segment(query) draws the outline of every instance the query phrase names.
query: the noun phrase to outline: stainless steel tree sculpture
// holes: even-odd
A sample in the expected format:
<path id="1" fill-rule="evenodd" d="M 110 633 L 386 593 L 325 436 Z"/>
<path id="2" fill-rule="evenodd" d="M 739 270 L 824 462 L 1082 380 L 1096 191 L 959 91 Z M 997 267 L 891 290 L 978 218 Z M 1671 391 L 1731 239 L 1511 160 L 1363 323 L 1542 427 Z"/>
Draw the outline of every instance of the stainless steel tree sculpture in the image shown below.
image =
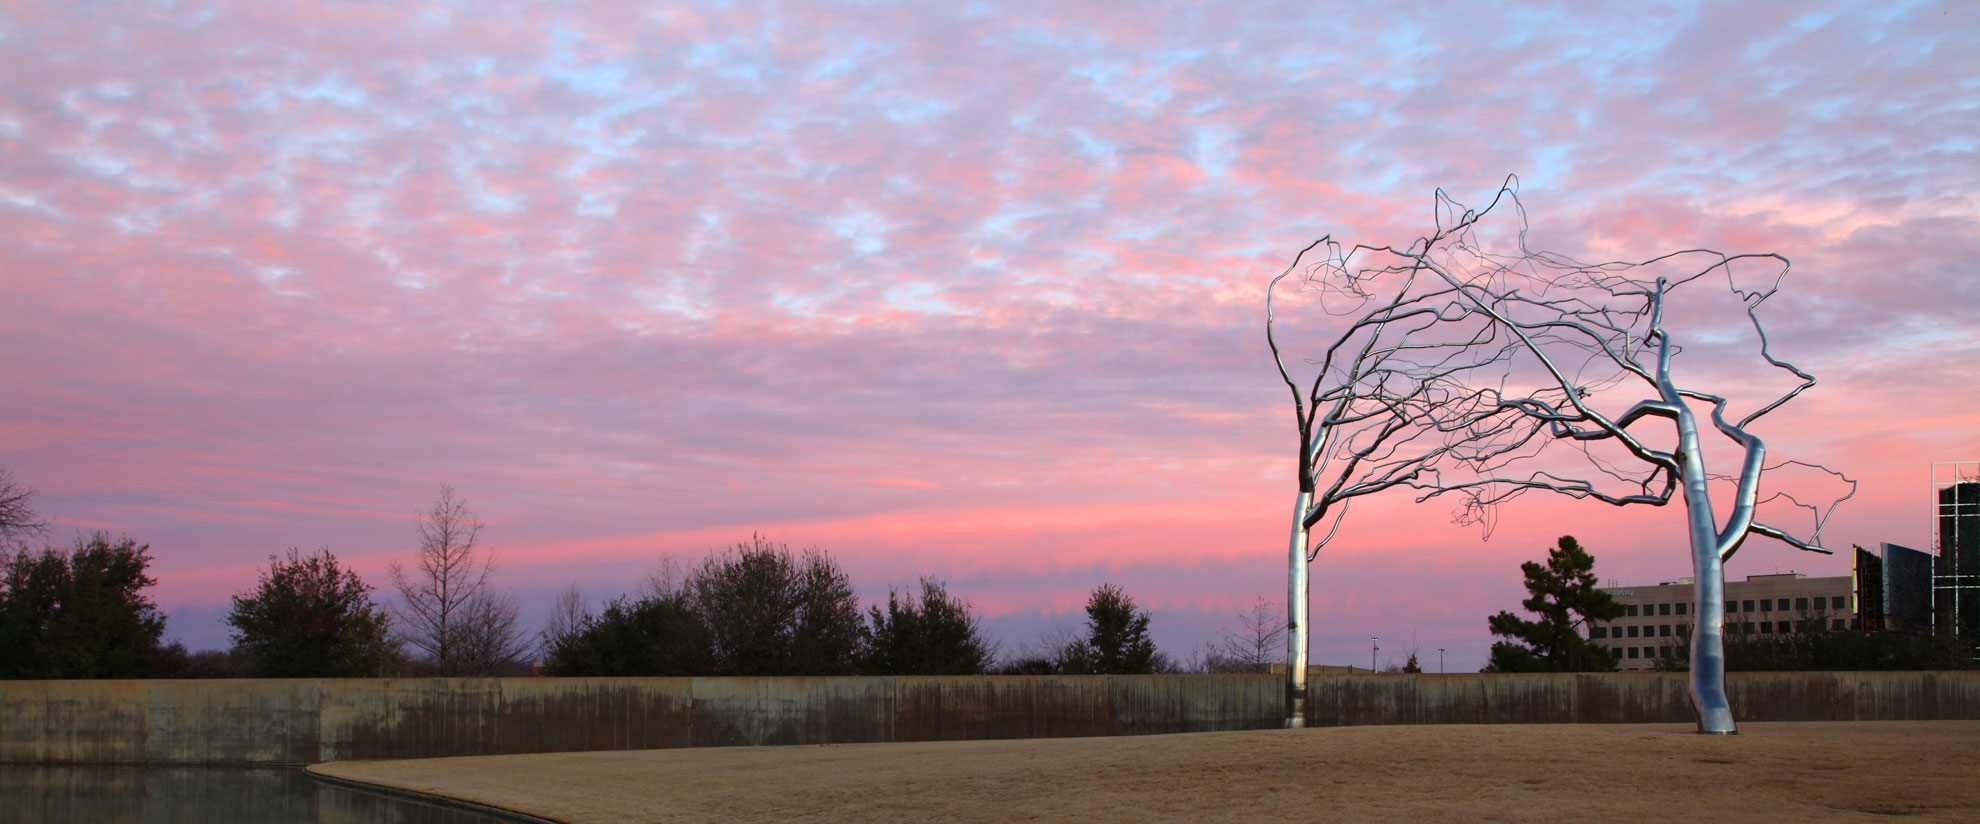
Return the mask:
<path id="1" fill-rule="evenodd" d="M 1488 521 L 1496 505 L 1528 491 L 1540 490 L 1622 506 L 1665 505 L 1680 487 L 1687 517 L 1696 604 L 1690 654 L 1690 691 L 1701 733 L 1736 734 L 1724 687 L 1724 565 L 1752 534 L 1776 538 L 1798 549 L 1828 554 L 1819 544 L 1821 528 L 1835 507 L 1854 493 L 1855 483 L 1833 470 L 1796 461 L 1768 465 L 1765 443 L 1750 430 L 1755 422 L 1815 385 L 1814 376 L 1773 354 L 1758 309 L 1781 289 L 1789 261 L 1778 254 L 1726 254 L 1697 248 L 1635 262 L 1579 263 L 1565 256 L 1526 249 L 1526 219 L 1510 177 L 1489 206 L 1473 213 L 1437 192 L 1438 233 L 1406 250 L 1385 250 L 1406 259 L 1406 268 L 1458 293 L 1462 304 L 1505 336 L 1511 354 L 1449 378 L 1487 389 L 1493 409 L 1510 410 L 1541 426 L 1534 430 L 1493 419 L 1490 426 L 1447 431 L 1449 447 L 1438 473 L 1421 473 L 1409 481 L 1427 499 L 1450 493 L 1464 497 L 1461 520 Z M 1726 383 L 1757 395 L 1751 411 L 1734 420 L 1729 398 L 1681 383 L 1673 370 L 1681 349 L 1669 325 L 1678 299 L 1701 319 L 1688 339 L 1703 357 L 1687 360 L 1692 375 L 1720 373 L 1737 358 L 1734 332 L 1748 325 L 1764 364 L 1788 376 L 1768 390 L 1764 374 Z M 1825 507 L 1807 505 L 1783 493 L 1760 499 L 1762 474 L 1790 465 L 1826 472 L 1849 489 Z M 1713 475 L 1695 404 L 1701 404 L 1739 466 L 1737 473 Z M 1775 500 L 1812 511 L 1812 529 L 1803 540 L 1776 521 L 1760 521 L 1761 506 Z M 1491 238 L 1483 219 L 1504 203 L 1519 217 Z M 1669 440 L 1654 445 L 1637 424 L 1653 417 L 1670 421 Z M 1729 513 L 1718 518 L 1709 487 L 1714 480 L 1731 481 Z M 1571 468 L 1548 443 L 1573 444 Z M 1704 291 L 1702 286 L 1723 280 L 1728 292 Z"/>
<path id="2" fill-rule="evenodd" d="M 1302 250 L 1292 264 L 1267 287 L 1267 338 L 1282 378 L 1293 395 L 1299 443 L 1296 499 L 1289 550 L 1287 726 L 1303 725 L 1309 640 L 1309 564 L 1336 535 L 1352 500 L 1399 486 L 1416 486 L 1436 476 L 1440 462 L 1460 460 L 1469 448 L 1465 438 L 1524 441 L 1547 425 L 1500 403 L 1494 391 L 1466 386 L 1466 377 L 1505 363 L 1518 351 L 1510 338 L 1465 298 L 1463 291 L 1409 265 L 1391 251 L 1360 246 L 1348 249 L 1325 237 Z M 1324 317 L 1348 320 L 1345 328 L 1321 327 L 1316 355 L 1289 369 L 1282 350 L 1287 334 L 1275 321 L 1275 302 L 1281 282 L 1297 273 L 1297 297 L 1313 299 Z M 1367 255 L 1381 258 L 1371 264 L 1356 259 Z"/>

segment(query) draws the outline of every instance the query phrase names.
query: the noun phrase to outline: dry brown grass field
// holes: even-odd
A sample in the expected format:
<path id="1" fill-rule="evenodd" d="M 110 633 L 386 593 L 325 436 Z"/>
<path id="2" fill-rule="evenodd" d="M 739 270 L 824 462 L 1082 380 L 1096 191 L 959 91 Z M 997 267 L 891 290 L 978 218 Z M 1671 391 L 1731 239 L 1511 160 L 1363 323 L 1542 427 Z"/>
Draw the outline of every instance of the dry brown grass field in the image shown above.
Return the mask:
<path id="1" fill-rule="evenodd" d="M 770 821 L 1453 821 L 1708 821 L 1741 824 L 1764 821 L 1980 821 L 1980 721 L 1747 723 L 1738 737 L 1697 736 L 1690 725 L 1381 726 L 1125 737 L 600 752 L 338 763 L 311 768 L 330 776 L 468 800 L 566 822 Z"/>

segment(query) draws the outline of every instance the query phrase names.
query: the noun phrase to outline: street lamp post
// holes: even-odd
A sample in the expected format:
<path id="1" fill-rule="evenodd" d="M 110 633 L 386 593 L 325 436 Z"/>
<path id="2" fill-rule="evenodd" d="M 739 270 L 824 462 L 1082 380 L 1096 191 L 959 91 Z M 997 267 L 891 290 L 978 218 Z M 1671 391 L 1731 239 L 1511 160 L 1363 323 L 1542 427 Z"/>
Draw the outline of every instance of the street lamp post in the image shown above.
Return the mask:
<path id="1" fill-rule="evenodd" d="M 1444 656 L 1445 648 L 1438 648 L 1439 656 L 1439 671 L 1441 675 L 1445 672 L 1444 663 Z"/>
<path id="2" fill-rule="evenodd" d="M 1378 637 L 1371 636 L 1371 672 L 1377 671 L 1376 659 L 1376 655 L 1379 650 Z"/>

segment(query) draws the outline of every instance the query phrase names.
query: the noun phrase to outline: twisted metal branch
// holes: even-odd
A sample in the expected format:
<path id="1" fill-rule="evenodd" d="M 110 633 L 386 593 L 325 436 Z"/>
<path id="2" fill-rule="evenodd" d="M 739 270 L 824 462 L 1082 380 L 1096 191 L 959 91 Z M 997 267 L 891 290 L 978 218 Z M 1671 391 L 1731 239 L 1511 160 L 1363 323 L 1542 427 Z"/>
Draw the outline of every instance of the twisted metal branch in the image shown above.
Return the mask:
<path id="1" fill-rule="evenodd" d="M 1419 502 L 1449 494 L 1460 498 L 1458 521 L 1492 526 L 1497 505 L 1534 490 L 1622 505 L 1666 506 L 1680 490 L 1686 507 L 1698 607 L 1692 686 L 1702 732 L 1734 731 L 1723 689 L 1723 564 L 1753 534 L 1774 538 L 1798 549 L 1825 553 L 1819 534 L 1835 507 L 1855 493 L 1855 483 L 1835 470 L 1798 461 L 1770 464 L 1753 424 L 1816 385 L 1813 375 L 1774 353 L 1758 310 L 1781 289 L 1791 263 L 1780 254 L 1729 254 L 1694 248 L 1641 260 L 1589 263 L 1527 248 L 1527 218 L 1511 176 L 1483 209 L 1468 209 L 1437 190 L 1435 231 L 1405 246 L 1342 246 L 1325 237 L 1307 250 L 1326 248 L 1327 258 L 1304 269 L 1305 281 L 1325 296 L 1347 296 L 1372 305 L 1327 352 L 1306 398 L 1281 361 L 1280 372 L 1294 392 L 1302 435 L 1301 500 L 1314 495 L 1303 524 L 1312 525 L 1341 497 L 1404 486 L 1417 490 Z M 1680 384 L 1673 367 L 1683 350 L 1665 324 L 1670 295 L 1713 277 L 1723 277 L 1758 338 L 1760 359 L 1795 378 L 1794 385 L 1733 422 L 1729 398 Z M 1781 492 L 1759 499 L 1762 476 L 1792 463 L 1841 478 L 1851 489 L 1823 509 Z M 1707 405 L 1712 429 L 1737 446 L 1742 456 L 1737 474 L 1708 473 L 1694 403 Z M 1816 512 L 1814 530 L 1805 539 L 1757 516 L 1761 504 L 1779 500 Z M 1504 203 L 1518 216 L 1511 248 L 1500 252 L 1481 241 L 1481 224 Z M 1733 270 L 1758 263 L 1778 268 L 1762 288 L 1742 288 Z M 1706 487 L 1714 479 L 1733 483 L 1732 507 L 1721 522 Z M 1571 470 L 1547 445 L 1571 442 L 1585 461 Z M 1331 458 L 1341 473 L 1320 493 L 1315 479 Z M 1629 461 L 1607 461 L 1594 450 L 1610 443 Z M 1671 424 L 1653 435 L 1639 425 L 1650 418 Z M 1392 280 L 1402 285 L 1385 304 L 1380 285 Z M 1355 352 L 1348 369 L 1334 368 L 1342 352 Z M 1326 418 L 1316 418 L 1323 400 L 1332 403 Z M 1339 438 L 1333 427 L 1353 427 Z"/>

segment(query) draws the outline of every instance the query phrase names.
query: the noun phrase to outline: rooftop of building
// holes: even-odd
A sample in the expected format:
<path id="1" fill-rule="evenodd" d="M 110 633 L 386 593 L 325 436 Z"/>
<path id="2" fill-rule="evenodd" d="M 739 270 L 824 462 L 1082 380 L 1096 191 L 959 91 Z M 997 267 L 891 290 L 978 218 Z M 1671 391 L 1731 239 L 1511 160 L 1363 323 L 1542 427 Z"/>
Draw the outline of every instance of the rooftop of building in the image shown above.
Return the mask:
<path id="1" fill-rule="evenodd" d="M 1671 586 L 1692 586 L 1696 580 L 1692 577 L 1683 577 L 1677 579 L 1660 581 L 1654 584 L 1646 584 L 1626 585 L 1612 579 L 1607 586 L 1599 587 L 1604 591 L 1637 589 L 1641 588 Z M 1822 580 L 1810 578 L 1807 574 L 1791 570 L 1786 572 L 1755 574 L 1745 576 L 1743 582 L 1777 582 L 1797 580 Z M 1848 578 L 1851 576 L 1824 576 L 1838 578 Z M 1729 581 L 1727 583 L 1741 583 L 1742 581 Z"/>

